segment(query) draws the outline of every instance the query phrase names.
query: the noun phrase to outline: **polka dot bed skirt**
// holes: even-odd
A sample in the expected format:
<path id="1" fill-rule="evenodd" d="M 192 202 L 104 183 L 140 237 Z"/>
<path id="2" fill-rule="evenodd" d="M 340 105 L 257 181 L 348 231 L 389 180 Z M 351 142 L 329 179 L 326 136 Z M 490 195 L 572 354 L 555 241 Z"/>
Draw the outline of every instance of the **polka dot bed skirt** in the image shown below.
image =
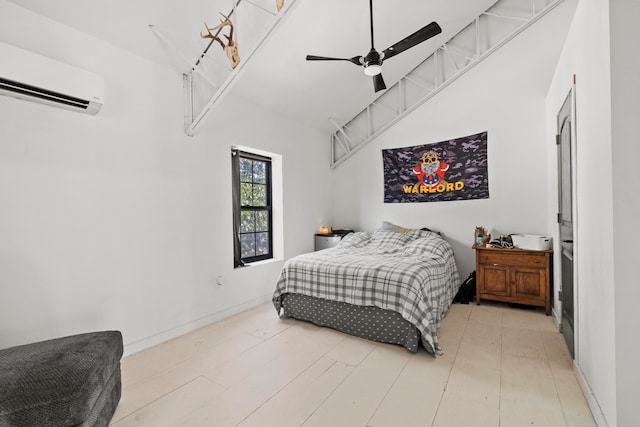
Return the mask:
<path id="1" fill-rule="evenodd" d="M 298 294 L 284 294 L 282 306 L 285 316 L 311 322 L 317 325 L 329 327 L 354 336 L 374 341 L 401 345 L 412 352 L 417 352 L 420 341 L 420 334 L 418 330 L 398 313 L 372 306 L 358 306 L 342 302 L 324 299 Z"/>

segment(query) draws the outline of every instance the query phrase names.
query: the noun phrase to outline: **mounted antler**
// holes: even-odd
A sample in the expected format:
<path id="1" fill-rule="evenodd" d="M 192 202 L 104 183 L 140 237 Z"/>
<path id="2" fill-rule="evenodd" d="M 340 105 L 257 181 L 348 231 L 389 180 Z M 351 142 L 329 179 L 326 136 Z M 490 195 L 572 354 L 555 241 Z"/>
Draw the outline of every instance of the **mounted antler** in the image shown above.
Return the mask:
<path id="1" fill-rule="evenodd" d="M 225 19 L 220 21 L 221 23 L 215 27 L 209 28 L 205 21 L 205 26 L 208 34 L 199 33 L 201 37 L 215 40 L 220 44 L 223 50 L 230 61 L 232 69 L 236 68 L 240 61 L 237 42 L 233 40 L 233 36 L 234 28 L 233 24 L 228 17 L 221 13 L 218 13 Z M 229 25 L 230 31 L 229 36 L 225 35 L 228 41 L 227 45 L 211 31 L 214 31 L 222 28 Z"/>

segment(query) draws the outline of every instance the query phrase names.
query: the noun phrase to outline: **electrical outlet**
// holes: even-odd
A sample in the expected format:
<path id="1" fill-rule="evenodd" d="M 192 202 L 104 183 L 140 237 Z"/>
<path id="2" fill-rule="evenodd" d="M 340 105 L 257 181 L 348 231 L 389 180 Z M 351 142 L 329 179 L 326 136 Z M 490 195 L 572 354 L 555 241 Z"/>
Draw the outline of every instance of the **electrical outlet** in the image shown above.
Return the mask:
<path id="1" fill-rule="evenodd" d="M 224 280 L 223 276 L 220 275 L 216 277 L 216 282 L 218 286 L 222 286 L 224 282 Z"/>

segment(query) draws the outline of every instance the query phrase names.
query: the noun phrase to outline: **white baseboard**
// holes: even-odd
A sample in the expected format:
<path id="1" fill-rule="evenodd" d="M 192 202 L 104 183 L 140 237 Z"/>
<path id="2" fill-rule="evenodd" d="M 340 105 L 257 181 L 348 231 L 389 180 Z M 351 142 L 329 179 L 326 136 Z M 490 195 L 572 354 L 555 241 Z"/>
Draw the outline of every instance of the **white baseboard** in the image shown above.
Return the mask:
<path id="1" fill-rule="evenodd" d="M 551 314 L 555 324 L 558 331 L 561 332 L 561 323 L 562 319 L 561 318 L 561 314 L 557 312 L 556 308 L 554 307 L 552 308 L 552 312 Z"/>
<path id="2" fill-rule="evenodd" d="M 592 391 L 581 370 L 574 359 L 573 367 L 576 377 L 584 395 L 596 423 L 598 427 L 610 427 L 603 412 L 598 402 L 596 397 Z"/>
<path id="3" fill-rule="evenodd" d="M 134 342 L 125 344 L 123 357 L 133 354 L 195 330 L 211 324 L 271 300 L 273 294 L 269 294 L 256 298 L 235 306 L 226 308 L 190 322 Z"/>

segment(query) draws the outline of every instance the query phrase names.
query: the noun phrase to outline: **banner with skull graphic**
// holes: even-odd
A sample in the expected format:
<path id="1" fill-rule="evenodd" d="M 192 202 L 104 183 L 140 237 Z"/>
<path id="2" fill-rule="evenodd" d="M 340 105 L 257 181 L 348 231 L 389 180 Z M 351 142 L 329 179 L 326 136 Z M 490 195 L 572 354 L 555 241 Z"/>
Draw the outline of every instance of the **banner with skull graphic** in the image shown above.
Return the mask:
<path id="1" fill-rule="evenodd" d="M 382 150 L 384 177 L 384 203 L 403 203 L 481 199 L 489 198 L 487 158 L 487 131 L 478 134 L 441 142 L 410 147 Z"/>

